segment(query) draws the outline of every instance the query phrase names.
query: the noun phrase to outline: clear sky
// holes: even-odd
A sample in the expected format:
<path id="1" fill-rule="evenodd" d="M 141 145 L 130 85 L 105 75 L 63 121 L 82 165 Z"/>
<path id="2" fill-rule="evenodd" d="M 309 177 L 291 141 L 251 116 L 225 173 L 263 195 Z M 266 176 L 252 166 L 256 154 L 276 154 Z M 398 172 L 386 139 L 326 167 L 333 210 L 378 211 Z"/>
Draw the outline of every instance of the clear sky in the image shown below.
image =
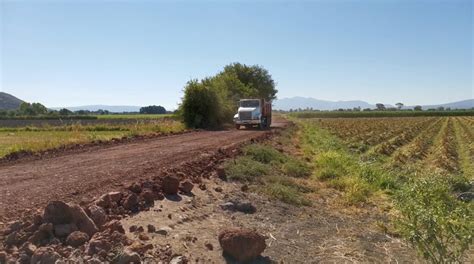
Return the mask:
<path id="1" fill-rule="evenodd" d="M 342 1 L 83 1 L 16 1 L 0 0 L 0 42 L 1 90 L 28 101 L 37 101 L 49 106 L 72 106 L 94 104 L 123 105 L 139 105 L 160 104 L 168 108 L 174 108 L 180 100 L 184 83 L 193 78 L 201 78 L 215 74 L 225 65 L 232 62 L 261 65 L 268 69 L 277 83 L 278 97 L 304 96 L 330 100 L 365 100 L 372 103 L 380 102 L 393 104 L 400 101 L 407 105 L 443 103 L 473 98 L 473 1 L 396 1 L 392 0 Z"/>

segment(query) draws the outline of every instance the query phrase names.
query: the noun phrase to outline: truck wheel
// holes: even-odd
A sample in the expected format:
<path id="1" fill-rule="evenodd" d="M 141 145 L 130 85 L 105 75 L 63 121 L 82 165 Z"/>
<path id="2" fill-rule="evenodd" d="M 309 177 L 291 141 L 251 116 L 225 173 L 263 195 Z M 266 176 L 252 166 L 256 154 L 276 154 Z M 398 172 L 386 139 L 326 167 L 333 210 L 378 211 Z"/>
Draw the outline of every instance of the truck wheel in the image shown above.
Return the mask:
<path id="1" fill-rule="evenodd" d="M 240 129 L 240 125 L 236 124 L 235 127 L 238 131 Z"/>

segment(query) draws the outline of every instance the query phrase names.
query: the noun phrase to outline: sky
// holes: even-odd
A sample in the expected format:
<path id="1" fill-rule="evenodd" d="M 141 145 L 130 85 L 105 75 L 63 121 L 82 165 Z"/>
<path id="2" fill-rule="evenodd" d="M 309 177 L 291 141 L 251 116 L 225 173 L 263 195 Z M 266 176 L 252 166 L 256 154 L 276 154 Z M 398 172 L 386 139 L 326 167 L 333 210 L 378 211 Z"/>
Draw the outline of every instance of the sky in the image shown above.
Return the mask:
<path id="1" fill-rule="evenodd" d="M 214 75 L 227 64 L 234 62 L 263 66 L 271 73 L 277 84 L 279 98 L 301 96 L 327 100 L 363 100 L 373 103 L 391 103 L 402 102 L 406 105 L 445 103 L 473 98 L 473 4 L 472 0 L 422 1 L 369 0 L 365 1 L 137 1 L 82 1 L 0 0 L 0 91 L 10 93 L 28 102 L 40 102 L 49 107 L 101 104 L 112 105 L 162 105 L 169 109 L 175 108 L 180 101 L 187 81 Z"/>

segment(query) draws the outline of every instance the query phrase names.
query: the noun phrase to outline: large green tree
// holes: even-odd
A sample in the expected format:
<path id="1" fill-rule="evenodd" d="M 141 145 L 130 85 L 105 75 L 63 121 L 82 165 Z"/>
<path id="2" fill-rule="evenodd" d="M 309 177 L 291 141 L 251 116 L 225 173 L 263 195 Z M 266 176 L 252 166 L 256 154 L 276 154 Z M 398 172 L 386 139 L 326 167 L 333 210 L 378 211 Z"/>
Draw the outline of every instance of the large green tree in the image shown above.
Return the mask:
<path id="1" fill-rule="evenodd" d="M 180 112 L 184 120 L 185 124 L 189 127 L 203 128 L 220 126 L 224 123 L 232 121 L 232 117 L 236 110 L 237 106 L 237 101 L 242 98 L 263 98 L 267 100 L 272 100 L 276 98 L 277 91 L 275 87 L 275 83 L 267 70 L 258 65 L 250 66 L 238 63 L 234 63 L 225 66 L 223 71 L 219 72 L 216 76 L 206 78 L 200 81 L 194 80 L 188 82 L 184 89 L 185 94 L 180 108 Z"/>

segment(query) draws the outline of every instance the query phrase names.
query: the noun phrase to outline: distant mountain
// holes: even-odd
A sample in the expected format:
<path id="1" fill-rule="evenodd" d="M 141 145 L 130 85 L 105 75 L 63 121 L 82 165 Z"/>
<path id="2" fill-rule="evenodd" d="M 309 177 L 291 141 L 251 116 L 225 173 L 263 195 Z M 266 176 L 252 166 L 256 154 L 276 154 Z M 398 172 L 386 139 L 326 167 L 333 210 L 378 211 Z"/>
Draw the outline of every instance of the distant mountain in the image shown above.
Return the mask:
<path id="1" fill-rule="evenodd" d="M 355 107 L 360 107 L 361 109 L 368 108 L 375 108 L 375 105 L 370 104 L 364 101 L 354 100 L 356 101 L 333 101 L 321 100 L 313 98 L 307 97 L 293 97 L 291 98 L 285 98 L 274 101 L 274 109 L 279 110 L 283 110 L 287 111 L 291 109 L 296 109 L 300 108 L 302 109 L 311 108 L 321 110 L 335 110 L 340 108 L 347 109 L 351 109 Z"/>
<path id="2" fill-rule="evenodd" d="M 466 100 L 449 103 L 436 105 L 424 105 L 423 104 L 422 109 L 426 110 L 427 109 L 435 109 L 439 107 L 449 108 L 454 109 L 469 109 L 474 108 L 474 99 L 470 99 Z M 411 108 L 413 107 L 408 107 Z"/>
<path id="3" fill-rule="evenodd" d="M 130 112 L 139 112 L 141 106 L 120 106 L 100 105 L 85 105 L 85 106 L 65 107 L 55 107 L 51 109 L 58 110 L 64 108 L 68 109 L 71 111 L 85 110 L 92 111 L 97 111 L 100 109 L 115 113 Z"/>
<path id="4" fill-rule="evenodd" d="M 364 101 L 357 100 L 351 101 L 333 101 L 321 100 L 313 98 L 307 97 L 293 97 L 291 98 L 287 98 L 279 99 L 273 102 L 273 108 L 276 110 L 283 110 L 287 111 L 291 109 L 295 109 L 302 108 L 300 109 L 312 108 L 316 110 L 336 110 L 341 108 L 344 109 L 351 109 L 355 107 L 360 107 L 361 109 L 368 108 L 374 109 L 376 108 L 375 104 L 371 104 Z M 454 109 L 469 109 L 474 107 L 474 99 L 470 99 L 461 101 L 443 104 L 433 105 L 422 105 L 423 110 L 430 109 L 435 109 L 439 107 L 449 108 Z M 405 106 L 404 109 L 411 109 L 415 106 Z M 385 104 L 386 107 L 394 107 L 389 104 Z"/>
<path id="5" fill-rule="evenodd" d="M 14 110 L 19 108 L 21 103 L 25 102 L 7 93 L 1 92 L 0 93 L 0 110 Z"/>

